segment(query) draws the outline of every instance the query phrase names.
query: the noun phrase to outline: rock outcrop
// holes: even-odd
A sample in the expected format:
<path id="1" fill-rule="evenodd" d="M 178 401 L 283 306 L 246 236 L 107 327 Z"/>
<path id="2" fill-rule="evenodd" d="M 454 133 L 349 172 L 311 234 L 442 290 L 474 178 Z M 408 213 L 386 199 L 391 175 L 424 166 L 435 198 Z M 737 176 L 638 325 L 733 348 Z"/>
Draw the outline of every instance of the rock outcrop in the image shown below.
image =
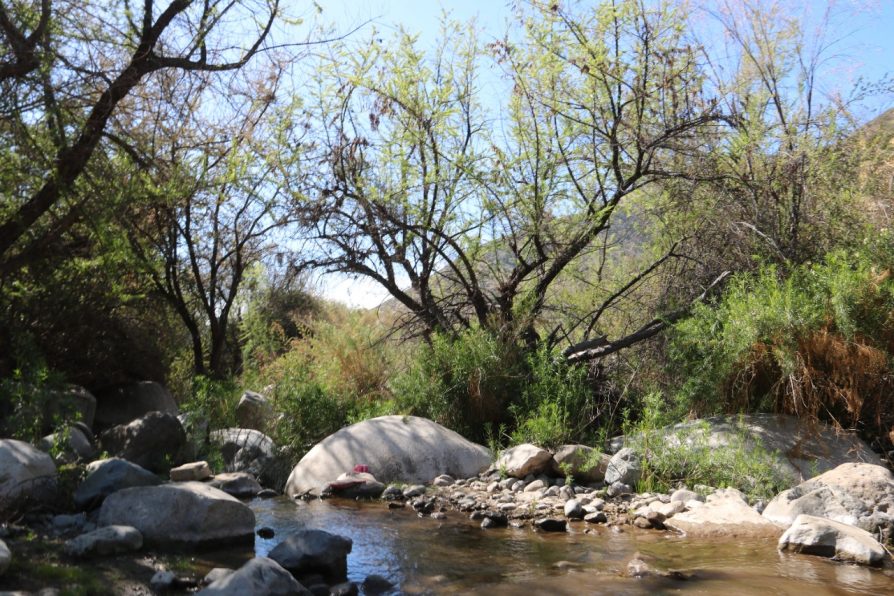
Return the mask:
<path id="1" fill-rule="evenodd" d="M 358 423 L 340 430 L 313 447 L 294 468 L 286 484 L 286 490 L 289 495 L 316 494 L 325 485 L 343 473 L 351 471 L 358 464 L 365 464 L 376 479 L 382 482 L 424 483 L 443 473 L 458 477 L 472 477 L 492 464 L 492 455 L 488 449 L 467 440 L 458 434 L 430 420 L 411 416 L 383 416 Z"/>

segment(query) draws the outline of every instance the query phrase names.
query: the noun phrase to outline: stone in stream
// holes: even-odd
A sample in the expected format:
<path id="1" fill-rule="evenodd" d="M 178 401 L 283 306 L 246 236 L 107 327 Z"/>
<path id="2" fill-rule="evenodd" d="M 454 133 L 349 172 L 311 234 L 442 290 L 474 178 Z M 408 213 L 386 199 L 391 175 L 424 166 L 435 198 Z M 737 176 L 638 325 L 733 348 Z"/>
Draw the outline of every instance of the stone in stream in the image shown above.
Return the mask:
<path id="1" fill-rule="evenodd" d="M 51 457 L 30 444 L 22 441 L 11 439 L 1 439 L 0 444 L 0 512 L 15 505 L 20 501 L 44 502 L 52 499 L 55 493 L 57 473 L 56 466 Z"/>
<path id="2" fill-rule="evenodd" d="M 390 580 L 380 575 L 373 574 L 366 577 L 362 584 L 363 592 L 366 594 L 375 595 L 382 594 L 391 590 L 394 585 Z"/>
<path id="3" fill-rule="evenodd" d="M 563 532 L 567 531 L 567 525 L 566 520 L 553 518 L 542 518 L 534 521 L 533 524 L 539 530 L 547 532 Z"/>
<path id="4" fill-rule="evenodd" d="M 270 551 L 269 557 L 296 576 L 318 573 L 331 581 L 339 582 L 347 580 L 347 556 L 352 550 L 352 540 L 322 530 L 310 529 L 293 533 Z"/>
<path id="5" fill-rule="evenodd" d="M 173 482 L 196 481 L 201 481 L 212 477 L 212 472 L 209 465 L 206 461 L 198 461 L 181 465 L 170 470 L 170 478 Z"/>
<path id="6" fill-rule="evenodd" d="M 607 523 L 607 517 L 605 513 L 601 511 L 595 511 L 597 512 L 590 513 L 584 516 L 584 521 L 588 523 L 593 523 L 602 524 Z"/>
<path id="7" fill-rule="evenodd" d="M 881 466 L 861 463 L 846 463 L 781 493 L 768 503 L 762 514 L 764 518 L 784 528 L 789 527 L 799 515 L 804 514 L 828 519 L 861 528 L 872 533 L 891 538 L 894 521 L 889 516 L 894 509 L 894 475 L 887 469 Z"/>
<path id="8" fill-rule="evenodd" d="M 256 557 L 249 561 L 237 570 L 226 574 L 222 574 L 197 594 L 204 596 L 243 596 L 247 595 L 258 596 L 310 596 L 311 592 L 295 579 L 289 571 L 285 569 L 272 559 L 265 557 Z"/>
<path id="9" fill-rule="evenodd" d="M 169 469 L 172 462 L 176 463 L 186 445 L 186 435 L 180 422 L 175 414 L 162 412 L 150 412 L 144 416 L 128 423 L 110 428 L 100 436 L 100 446 L 105 451 L 154 472 L 161 472 Z"/>
<path id="10" fill-rule="evenodd" d="M 679 513 L 664 522 L 667 527 L 694 537 L 732 536 L 761 537 L 779 537 L 781 530 L 748 506 L 740 492 L 734 489 L 722 489 L 709 495 L 704 505 L 684 513 Z"/>
<path id="11" fill-rule="evenodd" d="M 121 490 L 107 497 L 103 503 L 99 515 L 99 524 L 104 525 L 129 525 L 138 529 L 143 535 L 145 542 L 152 545 L 210 546 L 224 543 L 251 542 L 254 537 L 255 516 L 251 509 L 237 499 L 219 490 L 199 482 L 187 482 L 158 486 L 136 487 Z"/>
<path id="12" fill-rule="evenodd" d="M 256 496 L 262 496 L 263 489 L 253 475 L 245 472 L 230 472 L 215 475 L 208 484 L 223 491 L 239 499 L 246 499 Z M 268 498 L 277 496 L 274 490 L 269 492 L 273 493 L 263 498 Z"/>
<path id="13" fill-rule="evenodd" d="M 530 475 L 536 475 L 552 471 L 555 463 L 550 452 L 535 445 L 526 443 L 513 447 L 502 452 L 495 463 L 500 472 L 512 477 L 522 479 Z"/>
<path id="14" fill-rule="evenodd" d="M 564 516 L 569 519 L 583 519 L 584 515 L 584 510 L 581 502 L 575 499 L 572 499 L 565 502 L 564 509 Z"/>
<path id="15" fill-rule="evenodd" d="M 480 526 L 483 529 L 502 528 L 508 526 L 508 519 L 505 513 L 499 512 L 486 512 Z"/>
<path id="16" fill-rule="evenodd" d="M 465 478 L 476 475 L 490 465 L 493 457 L 487 448 L 470 442 L 457 433 L 425 418 L 393 415 L 374 418 L 341 429 L 313 447 L 293 469 L 286 486 L 286 492 L 291 497 L 307 494 L 318 494 L 319 489 L 348 466 L 358 463 L 366 464 L 378 480 L 387 483 L 424 483 L 441 474 Z"/>
<path id="17" fill-rule="evenodd" d="M 107 496 L 121 489 L 139 486 L 153 486 L 161 483 L 161 479 L 151 472 L 135 464 L 119 458 L 112 458 L 95 461 L 89 464 L 87 468 L 88 475 L 83 482 L 79 485 L 74 494 L 74 504 L 81 509 L 89 509 L 98 507 Z"/>
<path id="18" fill-rule="evenodd" d="M 789 551 L 832 558 L 847 562 L 878 566 L 888 559 L 888 554 L 884 547 L 870 534 L 865 530 L 828 519 L 802 514 L 797 517 L 791 526 L 780 538 L 778 546 L 781 551 Z"/>
<path id="19" fill-rule="evenodd" d="M 141 549 L 143 544 L 143 536 L 136 528 L 120 525 L 112 525 L 99 528 L 93 531 L 79 536 L 66 542 L 63 549 L 67 555 L 77 557 L 104 556 L 137 551 Z"/>

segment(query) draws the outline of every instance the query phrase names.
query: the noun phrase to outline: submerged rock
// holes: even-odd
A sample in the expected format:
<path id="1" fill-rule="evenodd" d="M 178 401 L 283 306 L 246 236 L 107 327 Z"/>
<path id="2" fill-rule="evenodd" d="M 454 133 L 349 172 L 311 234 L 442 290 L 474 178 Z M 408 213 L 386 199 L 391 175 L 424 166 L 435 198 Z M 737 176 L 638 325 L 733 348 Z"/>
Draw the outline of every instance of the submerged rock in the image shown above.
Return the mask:
<path id="1" fill-rule="evenodd" d="M 251 509 L 237 499 L 219 490 L 202 483 L 186 482 L 159 486 L 129 488 L 121 490 L 107 497 L 100 508 L 99 521 L 101 525 L 130 525 L 140 530 L 146 542 L 153 545 L 167 545 L 206 546 L 232 542 L 252 542 L 254 535 L 255 516 Z"/>
<path id="2" fill-rule="evenodd" d="M 470 442 L 458 434 L 430 420 L 412 416 L 382 416 L 343 428 L 312 448 L 293 469 L 286 485 L 286 493 L 292 497 L 305 494 L 317 494 L 321 487 L 348 468 L 356 464 L 365 464 L 373 475 L 381 482 L 423 483 L 443 473 L 464 478 L 478 474 L 492 462 L 492 456 L 487 448 Z"/>
<path id="3" fill-rule="evenodd" d="M 792 525 L 779 540 L 778 547 L 782 550 L 833 558 L 844 561 L 868 565 L 881 565 L 888 557 L 886 549 L 865 530 L 827 519 L 803 514 L 797 517 Z"/>
<path id="4" fill-rule="evenodd" d="M 310 529 L 292 534 L 270 551 L 269 557 L 296 576 L 318 573 L 330 581 L 340 582 L 347 579 L 347 555 L 351 552 L 353 543 L 351 539 L 320 530 Z"/>

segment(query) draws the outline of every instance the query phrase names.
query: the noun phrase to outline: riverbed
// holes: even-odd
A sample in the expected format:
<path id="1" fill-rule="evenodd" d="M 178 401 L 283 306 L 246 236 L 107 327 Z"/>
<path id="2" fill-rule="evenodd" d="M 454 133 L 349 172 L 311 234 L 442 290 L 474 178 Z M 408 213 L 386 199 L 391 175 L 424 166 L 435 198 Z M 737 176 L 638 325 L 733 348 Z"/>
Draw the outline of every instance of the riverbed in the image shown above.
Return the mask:
<path id="1" fill-rule="evenodd" d="M 448 512 L 445 520 L 420 517 L 410 508 L 389 509 L 385 503 L 336 500 L 300 502 L 279 498 L 251 502 L 259 527 L 271 527 L 276 534 L 270 539 L 255 537 L 255 555 L 265 555 L 292 531 L 302 528 L 317 528 L 352 538 L 354 547 L 348 559 L 349 579 L 361 583 L 370 573 L 384 576 L 396 586 L 393 594 L 522 594 L 529 596 L 544 594 L 662 594 L 787 595 L 894 594 L 894 571 L 866 568 L 803 555 L 779 554 L 773 542 L 737 539 L 696 541 L 665 532 L 638 529 L 631 526 L 616 527 L 596 526 L 580 522 L 571 523 L 567 533 L 540 533 L 528 527 L 484 530 L 460 512 Z M 648 578 L 636 579 L 623 576 L 628 562 L 637 551 L 654 569 L 677 572 L 686 579 Z M 208 566 L 222 563 L 208 560 Z"/>

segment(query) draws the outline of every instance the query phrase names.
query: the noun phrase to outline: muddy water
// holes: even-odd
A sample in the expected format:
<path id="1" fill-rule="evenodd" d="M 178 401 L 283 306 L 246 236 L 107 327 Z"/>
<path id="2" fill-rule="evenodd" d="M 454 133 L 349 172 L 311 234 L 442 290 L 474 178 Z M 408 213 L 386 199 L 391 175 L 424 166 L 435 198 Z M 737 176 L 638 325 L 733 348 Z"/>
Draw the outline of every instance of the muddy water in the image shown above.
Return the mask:
<path id="1" fill-rule="evenodd" d="M 359 582 L 373 572 L 389 579 L 398 587 L 396 593 L 499 594 L 571 594 L 665 594 L 784 595 L 894 594 L 894 571 L 869 569 L 802 555 L 779 554 L 771 542 L 734 540 L 703 542 L 680 538 L 668 533 L 641 531 L 628 526 L 621 532 L 574 522 L 565 534 L 545 534 L 526 529 L 483 530 L 460 513 L 448 513 L 445 521 L 417 517 L 410 509 L 388 510 L 383 503 L 363 503 L 337 500 L 303 502 L 275 499 L 253 501 L 258 527 L 269 526 L 277 533 L 272 539 L 256 538 L 255 553 L 263 556 L 292 531 L 302 528 L 318 528 L 353 538 L 354 547 L 348 561 L 350 579 Z M 657 569 L 682 571 L 687 580 L 625 578 L 621 575 L 633 553 L 638 552 Z"/>

